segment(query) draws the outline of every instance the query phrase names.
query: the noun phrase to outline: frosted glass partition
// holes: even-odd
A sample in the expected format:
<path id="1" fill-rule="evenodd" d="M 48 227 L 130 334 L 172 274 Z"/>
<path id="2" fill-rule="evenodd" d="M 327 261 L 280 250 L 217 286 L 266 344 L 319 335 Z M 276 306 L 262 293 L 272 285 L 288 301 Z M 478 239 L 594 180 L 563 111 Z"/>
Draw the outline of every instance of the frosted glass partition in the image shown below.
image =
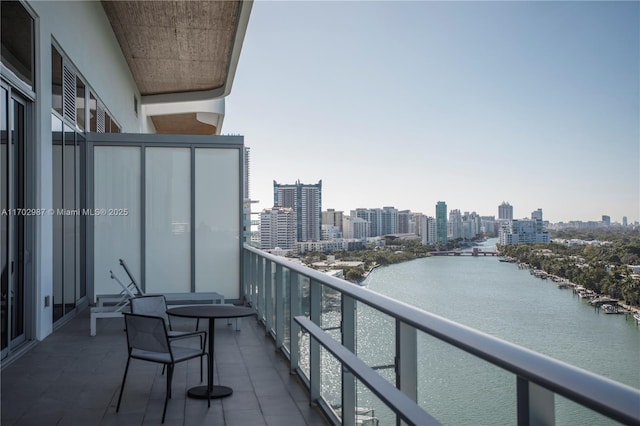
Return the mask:
<path id="1" fill-rule="evenodd" d="M 191 199 L 190 192 L 191 185 L 190 148 L 145 148 L 145 248 L 145 290 L 150 293 L 191 292 Z"/>
<path id="2" fill-rule="evenodd" d="M 88 161 L 93 160 L 93 180 L 88 202 L 97 213 L 86 223 L 93 228 L 91 246 L 94 261 L 89 264 L 94 280 L 93 295 L 118 294 L 122 288 L 108 275 L 111 269 L 126 285 L 130 282 L 117 260 L 124 259 L 142 290 L 147 293 L 218 292 L 230 300 L 240 299 L 242 220 L 243 145 L 241 136 L 215 136 L 106 134 L 88 133 Z"/>
<path id="3" fill-rule="evenodd" d="M 241 213 L 240 188 L 239 149 L 216 149 L 196 148 L 195 153 L 195 248 L 195 281 L 196 291 L 217 291 L 229 299 L 238 299 L 240 295 L 240 217 Z"/>
<path id="4" fill-rule="evenodd" d="M 94 267 L 94 294 L 118 294 L 122 289 L 114 280 L 110 279 L 109 270 L 113 271 L 125 284 L 129 282 L 118 262 L 119 258 L 125 259 L 135 279 L 140 280 L 141 251 L 140 230 L 141 166 L 141 149 L 137 147 L 109 146 L 95 146 L 94 151 Z"/>

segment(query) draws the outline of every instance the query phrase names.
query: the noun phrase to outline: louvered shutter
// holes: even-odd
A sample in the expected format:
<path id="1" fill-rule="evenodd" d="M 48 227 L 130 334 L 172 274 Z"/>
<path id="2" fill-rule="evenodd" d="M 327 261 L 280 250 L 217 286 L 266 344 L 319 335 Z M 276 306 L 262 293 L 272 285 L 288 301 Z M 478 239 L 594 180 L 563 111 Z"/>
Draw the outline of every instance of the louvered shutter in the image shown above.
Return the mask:
<path id="1" fill-rule="evenodd" d="M 104 133 L 105 131 L 105 111 L 103 106 L 99 104 L 98 104 L 96 109 L 97 119 L 97 130 L 96 128 L 97 133 Z"/>
<path id="2" fill-rule="evenodd" d="M 71 122 L 76 123 L 76 110 L 75 106 L 76 98 L 76 76 L 74 71 L 65 63 L 63 65 L 63 115 Z"/>

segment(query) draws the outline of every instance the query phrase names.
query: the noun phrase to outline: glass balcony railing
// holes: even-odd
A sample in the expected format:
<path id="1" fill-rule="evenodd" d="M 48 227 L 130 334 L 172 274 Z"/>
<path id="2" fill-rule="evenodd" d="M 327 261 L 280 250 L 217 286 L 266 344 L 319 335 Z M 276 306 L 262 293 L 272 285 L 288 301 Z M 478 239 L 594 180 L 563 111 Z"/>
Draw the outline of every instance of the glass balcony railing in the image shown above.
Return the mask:
<path id="1" fill-rule="evenodd" d="M 483 385 L 477 397 L 507 401 L 506 422 L 522 425 L 555 423 L 557 400 L 566 400 L 594 413 L 594 418 L 640 425 L 640 392 L 636 389 L 513 344 L 301 265 L 245 245 L 242 295 L 256 309 L 259 318 L 279 349 L 288 357 L 292 373 L 297 374 L 308 388 L 311 402 L 320 406 L 334 423 L 348 425 L 419 424 L 439 424 L 429 410 L 434 408 L 425 394 L 433 394 L 452 386 L 466 386 L 465 378 L 453 377 L 444 382 L 425 386 L 421 380 L 431 374 L 429 358 L 444 357 L 451 363 L 477 363 Z M 504 383 L 506 378 L 509 389 L 494 389 L 494 382 Z M 474 413 L 476 419 L 487 413 Z"/>

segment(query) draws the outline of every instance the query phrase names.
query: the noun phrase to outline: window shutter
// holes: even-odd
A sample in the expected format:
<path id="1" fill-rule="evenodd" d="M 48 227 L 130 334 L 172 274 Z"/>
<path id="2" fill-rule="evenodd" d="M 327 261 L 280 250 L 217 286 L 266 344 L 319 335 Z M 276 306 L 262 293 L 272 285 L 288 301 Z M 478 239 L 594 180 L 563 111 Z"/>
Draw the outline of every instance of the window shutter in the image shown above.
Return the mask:
<path id="1" fill-rule="evenodd" d="M 63 115 L 71 122 L 76 123 L 76 110 L 75 106 L 76 98 L 76 76 L 74 71 L 65 63 L 63 65 Z"/>
<path id="2" fill-rule="evenodd" d="M 97 130 L 96 128 L 97 133 L 104 133 L 105 131 L 105 110 L 103 106 L 99 104 L 98 103 L 96 111 L 97 117 Z"/>

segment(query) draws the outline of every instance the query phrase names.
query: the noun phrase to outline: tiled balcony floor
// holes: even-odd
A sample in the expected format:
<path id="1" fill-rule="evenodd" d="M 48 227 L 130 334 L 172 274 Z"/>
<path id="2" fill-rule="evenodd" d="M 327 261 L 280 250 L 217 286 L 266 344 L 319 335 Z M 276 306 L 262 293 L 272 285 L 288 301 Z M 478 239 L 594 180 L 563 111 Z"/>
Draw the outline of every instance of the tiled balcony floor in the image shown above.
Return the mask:
<path id="1" fill-rule="evenodd" d="M 80 314 L 15 361 L 2 369 L 1 422 L 2 426 L 17 425 L 47 426 L 52 425 L 160 425 L 165 389 L 165 376 L 161 375 L 162 365 L 132 359 L 119 413 L 115 412 L 121 382 L 126 362 L 126 338 L 123 318 L 98 319 L 97 336 L 89 336 L 89 310 L 85 308 Z M 319 411 L 309 405 L 308 394 L 296 377 L 289 374 L 288 361 L 276 351 L 272 338 L 265 336 L 264 328 L 255 321 L 254 316 L 242 320 L 240 331 L 236 331 L 224 321 L 217 321 L 215 341 L 215 382 L 232 387 L 235 391 L 230 397 L 211 401 L 211 407 L 207 409 L 207 402 L 186 397 L 186 389 L 200 384 L 198 359 L 178 364 L 174 373 L 172 396 L 168 403 L 165 425 L 270 425 L 277 426 L 322 425 L 328 424 Z"/>

